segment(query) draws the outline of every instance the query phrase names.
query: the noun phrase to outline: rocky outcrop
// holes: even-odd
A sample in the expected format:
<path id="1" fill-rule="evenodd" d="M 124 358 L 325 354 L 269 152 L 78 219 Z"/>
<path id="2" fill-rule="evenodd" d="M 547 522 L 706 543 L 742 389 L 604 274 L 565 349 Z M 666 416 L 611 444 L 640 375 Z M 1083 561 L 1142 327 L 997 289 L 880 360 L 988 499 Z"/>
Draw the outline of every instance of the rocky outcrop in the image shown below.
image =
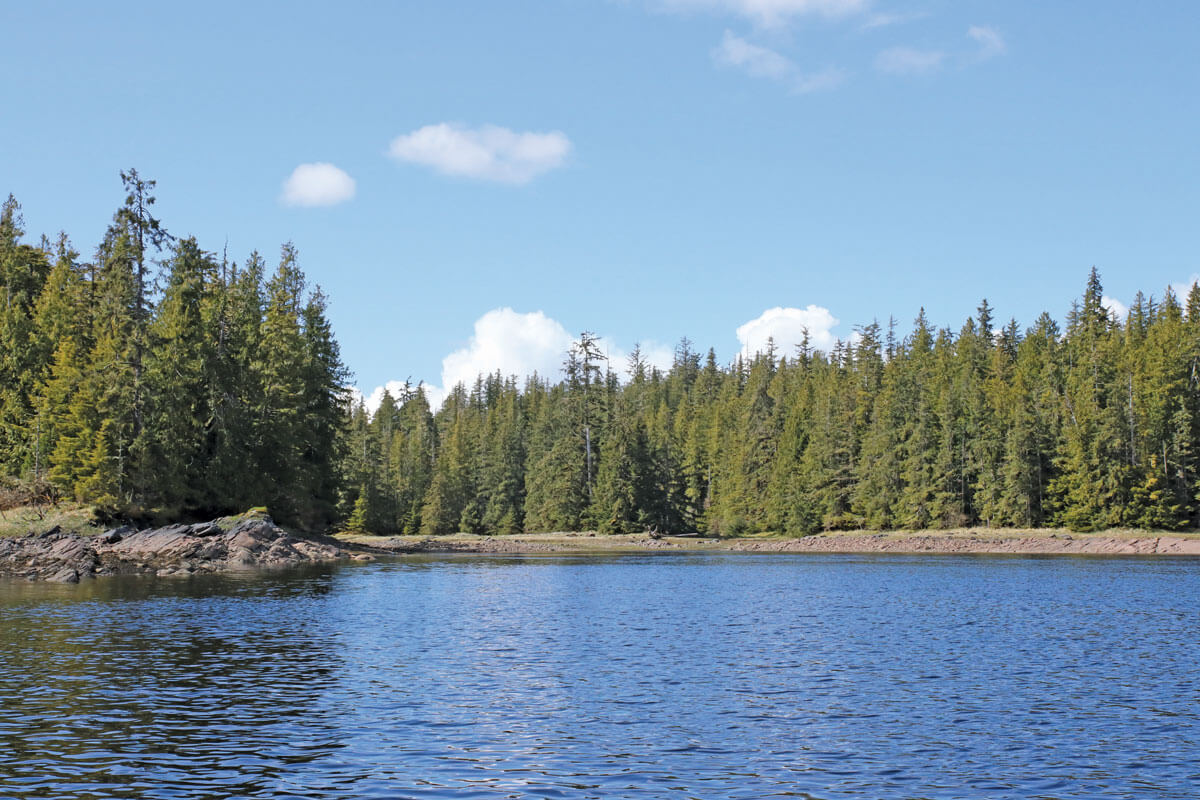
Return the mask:
<path id="1" fill-rule="evenodd" d="M 119 574 L 187 575 L 259 568 L 277 568 L 339 559 L 346 554 L 334 540 L 322 538 L 304 538 L 291 534 L 275 525 L 268 517 L 241 520 L 227 529 L 213 522 L 140 530 L 124 527 L 89 537 L 54 529 L 44 533 L 12 538 L 0 538 L 0 576 L 70 583 L 91 576 Z"/>

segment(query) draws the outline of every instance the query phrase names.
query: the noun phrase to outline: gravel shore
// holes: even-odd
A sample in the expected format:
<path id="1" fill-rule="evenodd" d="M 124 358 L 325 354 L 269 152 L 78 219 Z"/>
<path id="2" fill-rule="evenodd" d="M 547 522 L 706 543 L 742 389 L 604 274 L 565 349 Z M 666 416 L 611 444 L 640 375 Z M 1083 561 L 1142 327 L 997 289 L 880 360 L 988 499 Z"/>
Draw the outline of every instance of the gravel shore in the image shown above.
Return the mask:
<path id="1" fill-rule="evenodd" d="M 461 534 L 441 537 L 383 537 L 343 534 L 341 540 L 393 553 L 576 553 L 635 552 L 648 550 L 819 553 L 1077 554 L 1088 555 L 1200 555 L 1200 534 L 1161 534 L 1127 531 L 1081 534 L 1051 530 L 1019 531 L 975 529 L 961 531 L 879 532 L 839 532 L 795 538 L 777 537 L 755 537 L 722 539 L 693 536 L 650 536 L 644 533 L 610 536 L 591 533 L 553 533 L 487 537 Z"/>

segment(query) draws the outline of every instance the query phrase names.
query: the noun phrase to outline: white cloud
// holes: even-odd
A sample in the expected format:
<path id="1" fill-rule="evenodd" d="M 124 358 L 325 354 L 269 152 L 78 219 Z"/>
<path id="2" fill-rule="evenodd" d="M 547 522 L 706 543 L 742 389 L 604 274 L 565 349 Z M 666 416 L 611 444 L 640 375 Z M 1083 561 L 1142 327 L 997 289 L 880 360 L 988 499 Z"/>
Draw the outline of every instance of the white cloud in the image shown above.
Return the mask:
<path id="1" fill-rule="evenodd" d="M 562 324 L 540 312 L 519 313 L 510 308 L 499 308 L 486 313 L 474 322 L 473 333 L 465 347 L 452 352 L 442 360 L 441 385 L 425 383 L 426 395 L 432 408 L 438 410 L 449 390 L 461 382 L 470 389 L 478 376 L 492 374 L 498 370 L 505 378 L 515 374 L 520 380 L 535 374 L 557 381 L 566 353 L 575 339 Z M 373 412 L 381 400 L 384 387 L 376 387 L 366 398 L 367 408 Z M 403 382 L 391 381 L 385 386 L 395 397 L 403 386 Z"/>
<path id="2" fill-rule="evenodd" d="M 985 60 L 1006 53 L 1006 44 L 1002 36 L 993 28 L 982 26 L 969 26 L 967 36 L 976 41 L 979 47 L 976 57 L 980 60 Z"/>
<path id="3" fill-rule="evenodd" d="M 712 51 L 713 58 L 717 63 L 741 68 L 750 76 L 778 79 L 784 78 L 795 72 L 795 65 L 791 60 L 773 50 L 753 44 L 726 30 L 721 44 Z"/>
<path id="4" fill-rule="evenodd" d="M 364 395 L 355 388 L 351 387 L 352 401 L 356 403 L 361 400 L 369 412 L 373 414 L 380 406 L 385 389 L 397 402 L 404 396 L 407 384 L 403 381 L 393 380 L 374 388 L 368 395 Z M 443 396 L 439 387 L 431 387 L 427 384 L 422 384 L 426 397 L 431 406 L 436 408 L 441 402 Z M 409 383 L 407 387 L 407 391 L 416 391 L 417 385 Z"/>
<path id="5" fill-rule="evenodd" d="M 838 338 L 832 331 L 840 322 L 828 309 L 814 304 L 810 304 L 803 309 L 778 307 L 766 310 L 757 318 L 737 327 L 736 334 L 744 353 L 751 356 L 767 349 L 768 339 L 773 339 L 779 355 L 790 357 L 803 339 L 805 328 L 808 332 L 809 342 L 812 348 L 828 352 L 832 349 Z"/>
<path id="6" fill-rule="evenodd" d="M 772 79 L 786 83 L 795 92 L 800 94 L 834 88 L 845 80 L 845 74 L 840 70 L 831 68 L 809 74 L 802 73 L 792 60 L 774 50 L 754 44 L 726 30 L 721 43 L 712 52 L 713 60 L 720 65 L 742 69 L 752 77 Z"/>
<path id="7" fill-rule="evenodd" d="M 785 24 L 794 18 L 804 16 L 842 17 L 863 12 L 870 6 L 869 0 L 662 0 L 660 5 L 673 10 L 708 10 L 735 14 L 746 18 L 763 27 L 777 27 Z"/>
<path id="8" fill-rule="evenodd" d="M 1101 306 L 1107 310 L 1119 320 L 1123 322 L 1128 317 L 1129 308 L 1126 304 L 1115 298 L 1103 295 L 1101 299 Z"/>
<path id="9" fill-rule="evenodd" d="M 516 132 L 500 126 L 487 125 L 474 129 L 451 123 L 441 123 L 423 127 L 411 133 L 397 137 L 390 143 L 389 154 L 396 160 L 430 167 L 444 174 L 519 185 L 524 184 L 541 174 L 564 165 L 571 151 L 571 142 L 561 131 L 539 132 Z"/>
<path id="10" fill-rule="evenodd" d="M 514 375 L 521 381 L 535 374 L 555 382 L 562 377 L 562 365 L 577 338 L 559 322 L 540 311 L 523 313 L 506 307 L 489 311 L 475 321 L 471 336 L 464 347 L 452 352 L 443 359 L 439 385 L 423 383 L 431 408 L 438 409 L 449 391 L 460 382 L 470 390 L 478 376 L 499 373 L 506 378 Z M 650 341 L 641 344 L 642 359 L 647 365 L 665 371 L 671 367 L 674 357 L 674 348 Z M 621 379 L 625 379 L 629 352 L 618 346 L 608 337 L 598 337 L 596 346 L 608 359 L 609 366 Z M 402 381 L 390 381 L 365 395 L 357 392 L 372 413 L 379 407 L 385 387 L 395 398 L 401 395 L 404 385 Z"/>
<path id="11" fill-rule="evenodd" d="M 846 79 L 846 74 L 843 70 L 836 68 L 827 68 L 815 73 L 797 75 L 792 84 L 792 91 L 801 94 L 832 89 L 844 83 Z"/>
<path id="12" fill-rule="evenodd" d="M 882 72 L 900 75 L 913 75 L 930 73 L 938 69 L 944 60 L 945 52 L 929 50 L 922 50 L 906 47 L 894 47 L 879 53 L 875 61 L 876 68 Z"/>
<path id="13" fill-rule="evenodd" d="M 474 332 L 465 348 L 453 352 L 442 359 L 442 387 L 449 389 L 461 382 L 469 387 L 479 375 L 499 371 L 503 376 L 516 375 L 522 378 L 535 374 L 553 377 L 557 375 L 565 356 L 574 339 L 562 324 L 541 312 L 519 313 L 510 308 L 500 308 L 486 313 L 474 323 Z"/>
<path id="14" fill-rule="evenodd" d="M 335 205 L 353 198 L 356 190 L 356 183 L 347 173 L 331 163 L 318 162 L 298 165 L 284 183 L 281 200 L 285 205 L 310 207 Z"/>
<path id="15" fill-rule="evenodd" d="M 862 29 L 868 30 L 887 27 L 908 22 L 920 18 L 925 15 L 917 13 L 900 13 L 876 12 L 869 15 L 862 24 Z"/>

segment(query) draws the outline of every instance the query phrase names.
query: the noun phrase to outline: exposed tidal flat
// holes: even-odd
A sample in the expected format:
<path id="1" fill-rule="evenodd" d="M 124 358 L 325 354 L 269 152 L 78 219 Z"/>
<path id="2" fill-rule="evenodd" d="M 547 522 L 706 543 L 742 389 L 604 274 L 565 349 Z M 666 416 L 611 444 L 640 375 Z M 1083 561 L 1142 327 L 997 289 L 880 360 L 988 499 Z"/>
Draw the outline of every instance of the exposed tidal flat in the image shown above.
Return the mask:
<path id="1" fill-rule="evenodd" d="M 363 563 L 341 561 L 280 572 L 180 577 L 116 576 L 69 585 L 0 580 L 0 797 L 101 798 L 701 797 L 916 798 L 1192 798 L 1200 773 L 1200 690 L 1192 677 L 1199 655 L 1200 560 L 1188 558 L 1034 558 L 1018 556 L 667 552 L 621 554 L 409 555 Z"/>
<path id="2" fill-rule="evenodd" d="M 608 553 L 653 550 L 782 553 L 897 553 L 1095 555 L 1200 555 L 1200 534 L 1127 530 L 1113 530 L 1096 533 L 1075 533 L 1059 529 L 998 529 L 976 528 L 951 530 L 888 531 L 842 531 L 799 537 L 772 535 L 714 538 L 692 535 L 677 536 L 652 534 L 601 535 L 589 532 L 548 533 L 493 536 L 462 534 L 433 537 L 407 536 L 377 536 L 349 533 L 338 536 L 348 544 L 399 553 L 429 552 L 518 553 Z"/>
<path id="3" fill-rule="evenodd" d="M 594 532 L 544 533 L 497 536 L 461 534 L 426 537 L 343 533 L 336 537 L 293 533 L 278 526 L 262 511 L 205 522 L 138 529 L 127 526 L 103 530 L 77 510 L 40 515 L 36 523 L 27 515 L 8 521 L 0 538 L 0 576 L 68 583 L 116 574 L 155 574 L 161 577 L 219 573 L 252 569 L 276 569 L 343 559 L 372 560 L 376 555 L 430 553 L 525 554 L 542 553 L 605 554 L 656 551 L 699 552 L 818 553 L 889 553 L 1200 556 L 1200 534 L 1116 530 L 1095 534 L 1075 534 L 1061 530 L 972 529 L 877 532 L 851 531 L 796 537 L 769 535 L 709 539 L 698 534 L 667 535 L 654 532 L 602 536 Z M 47 528 L 47 516 L 70 526 L 66 531 L 58 521 Z"/>

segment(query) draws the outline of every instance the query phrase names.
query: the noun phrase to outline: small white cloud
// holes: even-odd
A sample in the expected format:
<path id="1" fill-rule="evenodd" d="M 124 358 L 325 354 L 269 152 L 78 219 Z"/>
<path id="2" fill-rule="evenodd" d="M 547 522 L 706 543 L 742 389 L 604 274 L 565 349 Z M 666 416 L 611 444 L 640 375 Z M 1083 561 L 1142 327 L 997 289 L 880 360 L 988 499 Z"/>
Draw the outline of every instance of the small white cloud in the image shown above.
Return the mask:
<path id="1" fill-rule="evenodd" d="M 781 79 L 787 77 L 795 71 L 795 65 L 791 60 L 773 50 L 753 44 L 726 30 L 721 44 L 712 51 L 713 58 L 719 64 L 741 68 L 748 74 L 754 77 Z"/>
<path id="2" fill-rule="evenodd" d="M 979 60 L 986 60 L 1004 54 L 1006 50 L 1006 44 L 1002 36 L 993 28 L 982 26 L 970 26 L 966 34 L 980 46 L 976 56 Z"/>
<path id="3" fill-rule="evenodd" d="M 762 27 L 777 27 L 786 24 L 794 18 L 804 16 L 843 17 L 863 12 L 870 6 L 869 0 L 661 0 L 659 5 L 671 10 L 704 10 L 735 14 L 751 20 Z"/>
<path id="4" fill-rule="evenodd" d="M 920 18 L 925 15 L 916 13 L 901 13 L 875 12 L 868 16 L 861 26 L 862 29 L 868 30 L 887 27 L 908 22 Z"/>
<path id="5" fill-rule="evenodd" d="M 905 47 L 894 47 L 879 53 L 875 61 L 876 68 L 881 72 L 900 75 L 915 75 L 931 73 L 939 68 L 945 59 L 945 53 L 938 51 L 917 49 Z"/>
<path id="6" fill-rule="evenodd" d="M 810 347 L 827 352 L 832 349 L 838 338 L 832 331 L 840 322 L 827 308 L 810 304 L 803 309 L 778 307 L 766 310 L 757 318 L 737 327 L 736 334 L 745 354 L 750 355 L 766 351 L 768 339 L 773 339 L 778 355 L 790 357 L 802 340 L 807 329 Z"/>
<path id="7" fill-rule="evenodd" d="M 539 175 L 564 165 L 571 151 L 571 142 L 561 131 L 539 132 L 516 132 L 500 126 L 487 125 L 474 129 L 452 123 L 441 123 L 423 127 L 411 133 L 397 137 L 390 143 L 389 154 L 396 160 L 430 167 L 444 174 L 519 185 L 527 183 Z"/>
<path id="8" fill-rule="evenodd" d="M 1128 317 L 1129 307 L 1118 299 L 1103 295 L 1101 299 L 1101 306 L 1120 321 L 1124 321 Z"/>
<path id="9" fill-rule="evenodd" d="M 831 68 L 810 74 L 802 73 L 792 60 L 774 50 L 754 44 L 726 30 L 721 43 L 712 52 L 713 60 L 720 65 L 741 69 L 752 77 L 776 80 L 787 84 L 795 93 L 802 94 L 834 88 L 844 82 L 845 74 L 840 70 Z"/>
<path id="10" fill-rule="evenodd" d="M 335 205 L 353 198 L 356 190 L 356 183 L 347 173 L 331 163 L 318 162 L 298 165 L 284 183 L 281 200 L 285 205 L 310 207 Z"/>
<path id="11" fill-rule="evenodd" d="M 798 74 L 792 84 L 792 90 L 799 94 L 806 94 L 812 92 L 823 91 L 835 88 L 841 85 L 845 82 L 847 75 L 843 70 L 836 68 L 827 68 L 818 72 L 802 75 Z"/>

